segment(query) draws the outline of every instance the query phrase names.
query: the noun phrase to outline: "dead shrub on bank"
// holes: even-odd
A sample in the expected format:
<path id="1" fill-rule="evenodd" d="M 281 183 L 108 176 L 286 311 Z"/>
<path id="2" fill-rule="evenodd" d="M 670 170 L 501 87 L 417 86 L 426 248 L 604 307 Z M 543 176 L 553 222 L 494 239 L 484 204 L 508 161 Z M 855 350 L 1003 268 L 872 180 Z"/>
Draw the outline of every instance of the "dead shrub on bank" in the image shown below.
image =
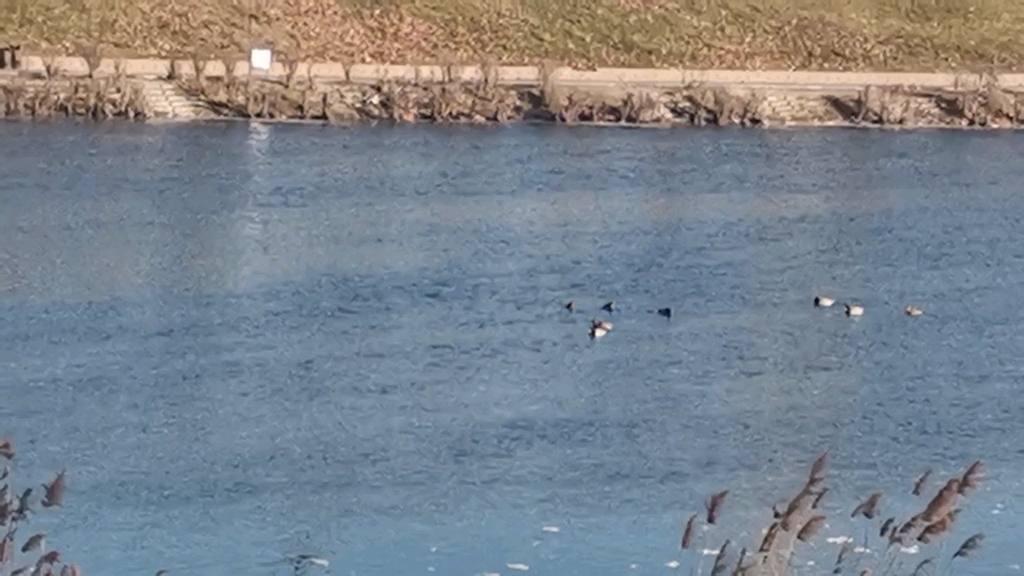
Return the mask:
<path id="1" fill-rule="evenodd" d="M 522 118 L 527 105 L 516 91 L 494 86 L 486 82 L 467 84 L 450 82 L 425 85 L 389 82 L 369 86 L 353 85 L 318 85 L 307 80 L 297 80 L 292 73 L 284 82 L 254 78 L 192 79 L 181 81 L 180 85 L 186 93 L 205 102 L 220 115 L 245 118 L 322 120 L 332 122 L 391 120 L 399 122 L 505 122 Z"/>
<path id="2" fill-rule="evenodd" d="M 647 124 L 670 123 L 675 121 L 674 115 L 666 104 L 666 99 L 662 94 L 651 91 L 610 91 L 603 93 L 596 91 L 583 91 L 565 90 L 561 96 L 558 90 L 554 90 L 547 101 L 547 105 L 539 107 L 532 112 L 532 118 L 545 119 L 567 124 L 586 123 L 608 123 Z"/>
<path id="3" fill-rule="evenodd" d="M 995 77 L 984 75 L 979 84 L 946 90 L 924 89 L 919 87 L 897 86 L 886 87 L 868 86 L 855 98 L 829 98 L 831 105 L 844 120 L 853 124 L 868 124 L 884 126 L 918 126 L 923 125 L 977 127 L 1012 127 L 1024 124 L 1024 97 L 1001 87 Z"/>
<path id="4" fill-rule="evenodd" d="M 121 76 L 101 79 L 65 79 L 53 78 L 42 81 L 19 79 L 0 85 L 0 108 L 5 118 L 31 118 L 42 119 L 58 117 L 82 117 L 97 120 L 116 118 L 136 120 L 147 117 L 146 103 L 139 88 Z"/>
<path id="5" fill-rule="evenodd" d="M 732 92 L 723 88 L 706 88 L 698 86 L 684 92 L 681 103 L 676 109 L 679 116 L 693 126 L 715 125 L 722 126 L 736 125 L 748 127 L 762 124 L 761 109 L 765 96 L 757 92 Z"/>
<path id="6" fill-rule="evenodd" d="M 470 83 L 449 81 L 433 83 L 382 82 L 375 85 L 338 84 L 319 84 L 306 77 L 298 78 L 295 65 L 283 79 L 226 76 L 222 78 L 194 77 L 178 80 L 180 86 L 189 96 L 203 101 L 221 116 L 266 119 L 293 119 L 352 122 L 388 120 L 403 123 L 430 122 L 507 122 L 519 120 L 546 120 L 569 124 L 588 123 L 719 125 L 757 126 L 761 124 L 764 95 L 754 92 L 733 92 L 696 86 L 676 91 L 640 90 L 583 90 L 544 82 L 539 89 L 517 88 L 497 85 L 492 74 L 484 73 L 479 81 Z"/>
<path id="7" fill-rule="evenodd" d="M 973 89 L 950 93 L 937 94 L 936 99 L 941 98 L 945 106 L 951 114 L 958 116 L 964 125 L 982 127 L 996 125 L 1003 125 L 1019 123 L 1023 120 L 1018 103 L 1020 99 L 1017 95 L 1003 89 L 995 77 L 988 75 L 983 75 L 980 85 Z"/>

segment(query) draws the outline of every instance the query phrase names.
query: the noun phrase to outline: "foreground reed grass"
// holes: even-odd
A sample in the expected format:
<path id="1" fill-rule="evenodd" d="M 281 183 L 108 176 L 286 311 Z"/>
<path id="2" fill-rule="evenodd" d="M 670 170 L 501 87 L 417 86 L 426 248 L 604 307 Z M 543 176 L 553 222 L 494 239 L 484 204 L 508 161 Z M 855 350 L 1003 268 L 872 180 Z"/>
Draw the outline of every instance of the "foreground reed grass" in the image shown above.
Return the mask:
<path id="1" fill-rule="evenodd" d="M 971 492 L 980 485 L 983 465 L 980 460 L 970 465 L 962 474 L 949 478 L 919 512 L 902 521 L 895 515 L 879 521 L 880 529 L 870 531 L 878 536 L 866 539 L 861 546 L 855 547 L 851 538 L 843 541 L 833 568 L 828 570 L 833 574 L 881 574 L 919 576 L 927 566 L 937 563 L 945 548 L 941 541 L 952 539 L 956 551 L 949 555 L 948 562 L 969 557 L 982 547 L 985 536 L 981 532 L 965 538 L 955 536 L 956 520 Z M 772 508 L 772 521 L 762 532 L 761 539 L 735 553 L 732 539 L 724 538 L 710 572 L 713 576 L 733 575 L 758 576 L 785 576 L 790 574 L 794 555 L 800 547 L 815 542 L 828 519 L 821 507 L 822 498 L 828 492 L 826 473 L 829 455 L 825 452 L 815 460 L 800 490 L 786 504 L 784 509 Z M 874 492 L 853 508 L 850 517 L 874 521 L 885 508 L 883 492 Z M 725 490 L 712 496 L 707 505 L 707 524 L 714 524 L 721 513 L 727 513 L 725 498 L 729 491 Z M 921 549 L 924 559 L 907 565 L 900 555 L 900 550 L 915 545 Z M 690 548 L 697 514 L 687 522 L 681 542 L 681 549 Z M 918 496 L 923 492 L 931 472 L 927 470 L 907 493 Z M 865 553 L 870 550 L 885 550 L 872 563 Z"/>
<path id="2" fill-rule="evenodd" d="M 1019 70 L 1024 63 L 1024 0 L 558 0 L 155 0 L 0 0 L 0 41 L 22 42 L 27 49 L 75 52 L 83 45 L 98 43 L 115 56 L 183 56 L 196 52 L 204 56 L 241 56 L 255 43 L 268 43 L 289 57 L 352 62 L 418 63 L 445 60 L 474 62 L 487 55 L 502 63 L 538 63 L 546 58 L 581 66 L 682 66 L 694 68 L 873 70 Z"/>
<path id="3" fill-rule="evenodd" d="M 20 489 L 14 486 L 10 465 L 16 457 L 16 452 L 12 441 L 0 437 L 0 462 L 5 463 L 0 473 L 0 529 L 5 533 L 0 542 L 0 575 L 7 576 L 31 575 L 36 576 L 80 576 L 80 571 L 78 567 L 63 560 L 58 550 L 48 550 L 46 534 L 42 532 L 34 533 L 28 527 L 31 517 L 39 513 L 36 506 L 46 509 L 62 506 L 65 490 L 65 472 L 58 473 L 48 482 L 42 484 L 44 495 L 39 499 L 33 493 L 38 492 L 31 487 Z M 19 530 L 30 535 L 22 539 L 17 538 Z"/>
<path id="4" fill-rule="evenodd" d="M 893 515 L 882 521 L 876 537 L 866 538 L 862 547 L 855 548 L 851 539 L 843 540 L 831 574 L 851 573 L 920 576 L 924 568 L 937 563 L 944 550 L 943 541 L 960 542 L 947 561 L 966 561 L 983 547 L 985 535 L 978 532 L 965 538 L 955 536 L 957 518 L 971 493 L 980 486 L 984 464 L 978 459 L 961 474 L 948 478 L 920 510 L 904 521 Z M 815 460 L 800 489 L 782 508 L 772 507 L 772 519 L 757 541 L 735 553 L 733 539 L 725 538 L 719 548 L 710 572 L 711 576 L 788 576 L 791 572 L 794 554 L 802 547 L 817 541 L 829 518 L 821 506 L 824 495 L 828 493 L 827 476 L 829 457 L 826 451 Z M 19 539 L 18 533 L 38 511 L 62 506 L 66 488 L 66 473 L 62 470 L 42 485 L 43 494 L 40 498 L 32 487 L 20 489 L 13 485 L 10 465 L 17 455 L 11 440 L 0 438 L 0 459 L 5 465 L 0 472 L 0 529 L 5 533 L 0 542 L 0 576 L 80 576 L 79 567 L 64 562 L 57 550 L 47 550 L 46 534 L 41 532 Z M 715 492 L 705 503 L 704 522 L 710 527 L 729 512 L 728 501 L 730 489 Z M 850 518 L 862 517 L 868 521 L 883 517 L 885 494 L 875 491 L 853 509 Z M 899 556 L 899 549 L 911 545 L 922 546 L 924 559 L 906 567 Z M 691 548 L 699 514 L 695 513 L 686 522 L 680 544 L 682 550 Z M 307 555 L 291 558 L 297 572 L 311 564 L 328 567 L 328 560 Z M 907 493 L 917 496 L 924 493 L 931 473 L 928 469 Z M 872 563 L 865 554 L 869 549 L 885 549 Z M 166 575 L 166 570 L 160 570 L 156 576 Z"/>

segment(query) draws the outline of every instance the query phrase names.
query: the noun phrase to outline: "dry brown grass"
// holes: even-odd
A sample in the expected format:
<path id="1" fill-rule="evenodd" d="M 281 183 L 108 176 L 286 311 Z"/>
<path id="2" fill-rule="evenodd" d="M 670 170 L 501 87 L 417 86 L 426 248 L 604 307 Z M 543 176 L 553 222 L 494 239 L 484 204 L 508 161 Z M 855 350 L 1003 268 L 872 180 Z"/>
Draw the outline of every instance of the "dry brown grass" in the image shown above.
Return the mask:
<path id="1" fill-rule="evenodd" d="M 0 0 L 0 41 L 23 42 L 27 48 L 73 53 L 95 40 L 111 55 L 241 56 L 255 43 L 270 43 L 291 57 L 354 62 L 478 62 L 487 55 L 500 63 L 538 63 L 547 58 L 574 65 L 671 66 L 706 68 L 873 70 L 955 70 L 998 71 L 1019 69 L 1024 61 L 1024 0 L 559 0 L 105 0 Z"/>

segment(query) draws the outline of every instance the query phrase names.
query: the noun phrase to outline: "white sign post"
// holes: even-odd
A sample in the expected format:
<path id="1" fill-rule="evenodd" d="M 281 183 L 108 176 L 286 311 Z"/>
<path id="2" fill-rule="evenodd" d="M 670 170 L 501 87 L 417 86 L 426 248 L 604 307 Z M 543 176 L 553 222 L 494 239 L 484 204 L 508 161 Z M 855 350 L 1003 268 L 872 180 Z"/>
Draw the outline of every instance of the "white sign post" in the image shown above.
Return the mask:
<path id="1" fill-rule="evenodd" d="M 272 59 L 272 52 L 270 49 L 260 48 L 254 48 L 251 50 L 250 61 L 250 70 L 254 72 L 268 73 L 271 67 Z"/>

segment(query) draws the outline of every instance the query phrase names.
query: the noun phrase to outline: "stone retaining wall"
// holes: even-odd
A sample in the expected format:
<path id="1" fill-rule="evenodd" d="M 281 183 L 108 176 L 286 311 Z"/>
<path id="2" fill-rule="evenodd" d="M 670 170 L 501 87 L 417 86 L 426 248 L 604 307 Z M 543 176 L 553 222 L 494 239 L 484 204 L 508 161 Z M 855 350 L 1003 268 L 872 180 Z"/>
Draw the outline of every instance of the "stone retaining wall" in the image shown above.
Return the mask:
<path id="1" fill-rule="evenodd" d="M 293 76 L 322 83 L 376 84 L 387 81 L 407 83 L 476 82 L 487 80 L 495 85 L 514 87 L 536 87 L 546 83 L 570 87 L 618 87 L 681 88 L 695 84 L 740 88 L 776 88 L 809 91 L 860 90 L 867 86 L 889 87 L 908 86 L 930 89 L 972 89 L 983 83 L 980 74 L 929 73 L 705 70 L 602 68 L 590 71 L 559 67 L 546 72 L 539 67 L 521 66 L 498 67 L 464 66 L 316 63 L 296 63 L 290 68 Z M 195 76 L 195 62 L 188 60 L 133 59 L 103 59 L 98 62 L 92 75 L 99 77 L 122 74 L 128 77 L 160 79 L 176 76 L 186 78 Z M 82 57 L 60 57 L 50 58 L 28 55 L 23 57 L 20 72 L 33 75 L 45 75 L 49 72 L 68 77 L 84 77 L 90 74 L 90 64 Z M 200 63 L 204 77 L 221 78 L 228 72 L 237 77 L 250 77 L 249 63 L 245 61 L 227 62 L 212 60 Z M 1001 87 L 1013 90 L 1024 90 L 1024 74 L 1002 74 L 995 77 Z M 269 72 L 256 72 L 250 76 L 284 80 L 289 74 L 289 65 L 275 61 Z"/>

